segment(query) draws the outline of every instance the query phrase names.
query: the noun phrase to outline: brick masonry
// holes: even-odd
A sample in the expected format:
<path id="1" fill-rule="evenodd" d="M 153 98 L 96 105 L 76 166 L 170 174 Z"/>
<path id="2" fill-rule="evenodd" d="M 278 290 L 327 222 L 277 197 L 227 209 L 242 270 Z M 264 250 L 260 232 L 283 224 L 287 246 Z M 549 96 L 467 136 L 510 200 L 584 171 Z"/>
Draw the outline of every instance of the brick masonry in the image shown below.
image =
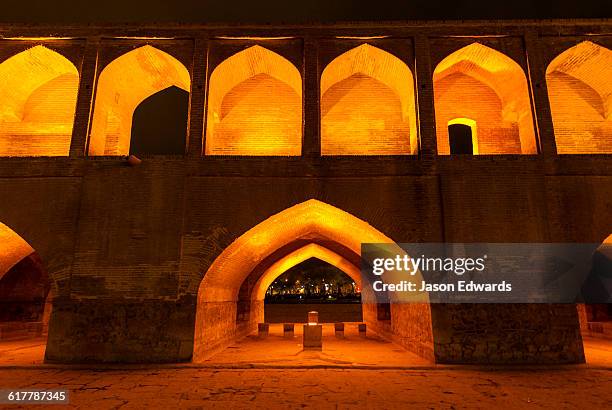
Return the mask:
<path id="1" fill-rule="evenodd" d="M 314 198 L 353 214 L 398 242 L 475 241 L 600 242 L 612 232 L 612 154 L 557 156 L 544 75 L 546 64 L 567 48 L 588 38 L 611 48 L 610 21 L 518 21 L 514 22 L 415 22 L 380 24 L 367 23 L 320 26 L 116 26 L 84 27 L 0 26 L 0 33 L 4 38 L 54 36 L 76 38 L 59 42 L 57 48 L 80 68 L 81 77 L 70 157 L 0 158 L 0 220 L 29 242 L 39 255 L 52 280 L 56 295 L 49 327 L 47 360 L 65 362 L 107 361 L 124 362 L 172 362 L 192 359 L 198 287 L 206 270 L 227 245 L 256 224 L 293 205 Z M 143 157 L 141 166 L 131 167 L 119 157 L 87 157 L 85 153 L 96 77 L 101 67 L 122 53 L 141 44 L 151 44 L 175 56 L 187 66 L 193 78 L 187 155 Z M 526 70 L 540 150 L 538 155 L 497 155 L 460 158 L 437 156 L 432 70 L 445 55 L 474 40 L 507 53 Z M 320 157 L 319 77 L 326 64 L 341 53 L 363 42 L 375 45 L 400 57 L 415 74 L 421 152 L 413 156 Z M 284 56 L 297 66 L 304 80 L 304 120 L 302 157 L 202 157 L 207 81 L 214 67 L 234 52 L 258 43 Z M 573 305 L 447 306 L 433 306 L 428 324 L 408 309 L 392 309 L 391 324 L 379 323 L 378 329 L 440 363 L 524 363 L 583 362 L 577 311 Z M 55 43 L 50 40 L 5 40 L 0 41 L 0 61 L 31 45 Z M 211 340 L 221 343 L 240 333 L 231 324 L 211 323 Z M 246 39 L 241 37 L 285 37 L 296 37 L 288 40 Z M 235 304 L 206 308 L 233 311 Z M 171 37 L 182 41 L 157 39 L 144 40 L 139 37 Z M 337 38 L 387 36 L 383 39 Z M 512 37 L 512 41 L 497 40 L 499 35 Z"/>

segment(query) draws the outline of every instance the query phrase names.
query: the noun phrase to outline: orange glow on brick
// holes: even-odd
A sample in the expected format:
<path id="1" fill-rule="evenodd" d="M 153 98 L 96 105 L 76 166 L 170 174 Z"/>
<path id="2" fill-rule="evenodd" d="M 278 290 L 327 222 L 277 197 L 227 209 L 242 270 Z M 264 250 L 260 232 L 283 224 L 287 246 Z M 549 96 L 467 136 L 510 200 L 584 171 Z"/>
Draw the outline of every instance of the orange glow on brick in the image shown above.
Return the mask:
<path id="1" fill-rule="evenodd" d="M 170 55 L 151 46 L 147 45 L 131 51 L 119 57 L 104 68 L 99 77 L 96 94 L 93 119 L 90 136 L 89 149 L 89 155 L 93 156 L 106 155 L 127 155 L 129 151 L 131 134 L 132 118 L 135 108 L 146 98 L 172 85 L 190 92 L 190 76 L 188 70 L 180 62 Z"/>
<path id="2" fill-rule="evenodd" d="M 350 39 L 363 40 L 367 40 L 380 39 L 387 38 L 390 36 L 384 35 L 381 35 L 377 36 L 336 36 L 337 39 Z"/>
<path id="3" fill-rule="evenodd" d="M 283 40 L 294 39 L 295 37 L 288 36 L 268 37 L 239 36 L 218 36 L 217 39 L 232 40 L 247 40 L 256 41 L 279 40 Z"/>
<path id="4" fill-rule="evenodd" d="M 440 62 L 434 71 L 434 93 L 438 154 L 450 155 L 448 128 L 449 121 L 459 118 L 468 118 L 475 122 L 478 132 L 475 154 L 537 154 L 537 149 L 528 86 L 524 72 L 518 64 L 504 54 L 478 43 L 473 43 L 453 53 Z"/>
<path id="5" fill-rule="evenodd" d="M 285 245 L 299 239 L 323 239 L 341 244 L 356 254 L 361 255 L 361 243 L 377 243 L 394 244 L 393 241 L 367 223 L 346 212 L 320 201 L 312 199 L 287 209 L 263 221 L 239 237 L 221 253 L 207 271 L 200 285 L 198 300 L 204 302 L 236 301 L 240 286 L 257 265 L 267 257 Z M 391 271 L 382 276 L 393 281 L 396 272 Z M 398 245 L 395 251 L 400 255 L 405 254 Z M 408 295 L 417 299 L 420 295 Z M 312 248 L 304 252 L 313 252 Z M 421 278 L 418 274 L 415 278 Z"/>
<path id="6" fill-rule="evenodd" d="M 546 79 L 558 154 L 583 154 L 612 153 L 612 123 L 611 119 L 612 93 L 612 51 L 589 41 L 585 41 L 567 50 L 558 56 L 551 62 L 546 71 Z"/>
<path id="7" fill-rule="evenodd" d="M 5 225 L 0 222 L 0 279 L 17 263 L 34 252 L 34 249 L 24 240 L 17 234 Z"/>
<path id="8" fill-rule="evenodd" d="M 321 155 L 398 155 L 415 154 L 418 150 L 413 77 L 409 67 L 398 58 L 387 52 L 367 44 L 363 44 L 337 57 L 324 70 L 321 77 Z"/>
<path id="9" fill-rule="evenodd" d="M 0 156 L 68 156 L 71 140 L 79 81 L 79 74 L 75 66 L 63 56 L 41 45 L 38 45 L 11 57 L 0 64 L 0 100 L 3 104 L 0 108 Z"/>
<path id="10" fill-rule="evenodd" d="M 0 38 L 7 40 L 29 41 L 44 41 L 65 40 L 70 40 L 75 38 L 73 37 L 29 37 L 25 36 L 21 37 L 1 37 L 0 35 Z"/>
<path id="11" fill-rule="evenodd" d="M 252 298 L 255 300 L 264 300 L 267 289 L 275 280 L 285 272 L 295 266 L 311 258 L 316 258 L 336 267 L 348 275 L 356 284 L 358 288 L 361 288 L 361 274 L 359 269 L 353 264 L 343 257 L 332 251 L 315 243 L 310 243 L 278 260 L 266 270 L 256 283 L 252 292 Z"/>
<path id="12" fill-rule="evenodd" d="M 282 156 L 301 156 L 302 122 L 302 81 L 300 73 L 291 62 L 279 55 L 260 46 L 253 46 L 230 57 L 217 66 L 211 75 L 209 83 L 205 153 L 209 155 Z"/>

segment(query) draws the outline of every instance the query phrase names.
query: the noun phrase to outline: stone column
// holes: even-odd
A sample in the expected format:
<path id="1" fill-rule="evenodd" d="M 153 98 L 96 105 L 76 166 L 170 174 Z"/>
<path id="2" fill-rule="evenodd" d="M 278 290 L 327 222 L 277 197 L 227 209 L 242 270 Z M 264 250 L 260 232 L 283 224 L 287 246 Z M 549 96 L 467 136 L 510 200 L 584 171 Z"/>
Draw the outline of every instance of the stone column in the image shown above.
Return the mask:
<path id="1" fill-rule="evenodd" d="M 80 78 L 79 87 L 75 111 L 75 118 L 72 132 L 72 136 L 69 156 L 75 158 L 81 158 L 85 156 L 88 137 L 90 119 L 93 113 L 93 107 L 92 100 L 95 94 L 95 85 L 97 70 L 97 63 L 99 45 L 100 43 L 99 38 L 87 38 L 80 73 Z"/>
<path id="2" fill-rule="evenodd" d="M 417 98 L 418 120 L 418 125 L 420 140 L 420 156 L 426 160 L 432 160 L 437 154 L 434 95 L 430 52 L 428 38 L 424 35 L 419 35 L 415 37 L 415 89 L 415 98 Z"/>
<path id="3" fill-rule="evenodd" d="M 203 38 L 196 38 L 194 49 L 190 103 L 188 132 L 187 149 L 187 155 L 192 158 L 198 158 L 203 154 L 205 139 L 204 117 L 205 113 L 207 77 L 207 39 Z"/>
<path id="4" fill-rule="evenodd" d="M 320 127 L 320 93 L 318 63 L 318 45 L 315 39 L 306 37 L 304 41 L 304 74 L 303 111 L 304 123 L 302 153 L 303 157 L 315 158 L 320 156 L 321 152 Z"/>
<path id="5" fill-rule="evenodd" d="M 538 32 L 535 30 L 529 30 L 525 36 L 525 43 L 529 72 L 528 71 L 530 84 L 532 92 L 533 106 L 535 110 L 534 117 L 534 124 L 536 128 L 539 139 L 540 151 L 545 158 L 551 157 L 555 157 L 557 154 L 553 123 L 548 96 L 545 71 L 546 72 L 540 49 L 541 45 Z"/>

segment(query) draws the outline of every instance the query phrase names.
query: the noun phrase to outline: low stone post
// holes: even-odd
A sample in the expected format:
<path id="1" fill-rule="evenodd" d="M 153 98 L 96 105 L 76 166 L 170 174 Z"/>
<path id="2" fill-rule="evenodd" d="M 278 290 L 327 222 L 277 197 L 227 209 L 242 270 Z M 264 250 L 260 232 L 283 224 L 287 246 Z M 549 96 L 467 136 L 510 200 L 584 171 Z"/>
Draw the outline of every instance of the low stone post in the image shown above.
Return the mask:
<path id="1" fill-rule="evenodd" d="M 284 336 L 292 338 L 294 335 L 294 324 L 292 323 L 285 323 L 283 326 Z"/>
<path id="2" fill-rule="evenodd" d="M 359 323 L 358 326 L 359 336 L 364 337 L 366 337 L 366 324 L 364 323 Z"/>
<path id="3" fill-rule="evenodd" d="M 263 338 L 267 337 L 269 334 L 269 324 L 267 323 L 258 323 L 258 337 Z"/>
<path id="4" fill-rule="evenodd" d="M 318 319 L 318 312 L 316 311 L 311 311 L 309 312 L 308 313 L 308 323 L 311 324 L 317 324 L 319 320 Z"/>
<path id="5" fill-rule="evenodd" d="M 334 324 L 335 330 L 335 336 L 340 338 L 344 337 L 344 324 L 343 322 L 339 322 Z"/>
<path id="6" fill-rule="evenodd" d="M 318 324 L 305 324 L 303 327 L 303 350 L 322 350 L 322 325 Z"/>

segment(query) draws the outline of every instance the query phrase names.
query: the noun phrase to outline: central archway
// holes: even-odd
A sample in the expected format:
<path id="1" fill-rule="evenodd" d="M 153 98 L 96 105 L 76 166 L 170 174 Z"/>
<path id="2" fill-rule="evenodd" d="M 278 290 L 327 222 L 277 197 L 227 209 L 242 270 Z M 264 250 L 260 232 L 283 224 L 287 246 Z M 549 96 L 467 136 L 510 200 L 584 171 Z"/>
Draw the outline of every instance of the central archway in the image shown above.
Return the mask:
<path id="1" fill-rule="evenodd" d="M 194 361 L 198 361 L 211 352 L 227 345 L 238 337 L 244 336 L 253 330 L 256 325 L 257 315 L 253 316 L 249 327 L 239 330 L 236 325 L 237 303 L 241 286 L 253 271 L 265 260 L 275 258 L 269 269 L 265 270 L 252 293 L 253 311 L 258 311 L 257 302 L 258 290 L 285 270 L 281 269 L 309 255 L 320 256 L 338 268 L 342 267 L 350 272 L 350 276 L 357 276 L 358 270 L 345 256 L 319 243 L 337 244 L 339 249 L 344 249 L 355 255 L 361 255 L 361 243 L 385 243 L 397 247 L 397 252 L 403 252 L 395 242 L 366 222 L 334 206 L 313 199 L 293 206 L 272 216 L 255 226 L 231 243 L 213 262 L 200 284 L 198 293 L 194 343 Z M 397 304 L 397 311 L 403 323 L 410 318 L 403 317 L 405 312 L 427 318 L 421 329 L 417 332 L 422 340 L 414 342 L 425 345 L 414 349 L 419 352 L 432 350 L 431 314 L 428 300 L 424 298 L 421 303 Z M 364 302 L 363 317 L 372 329 L 379 328 L 375 305 Z M 297 250 L 278 252 L 288 245 L 297 241 L 304 241 L 306 245 Z M 385 329 L 390 332 L 394 329 L 392 324 Z M 316 241 L 319 245 L 310 245 Z"/>

